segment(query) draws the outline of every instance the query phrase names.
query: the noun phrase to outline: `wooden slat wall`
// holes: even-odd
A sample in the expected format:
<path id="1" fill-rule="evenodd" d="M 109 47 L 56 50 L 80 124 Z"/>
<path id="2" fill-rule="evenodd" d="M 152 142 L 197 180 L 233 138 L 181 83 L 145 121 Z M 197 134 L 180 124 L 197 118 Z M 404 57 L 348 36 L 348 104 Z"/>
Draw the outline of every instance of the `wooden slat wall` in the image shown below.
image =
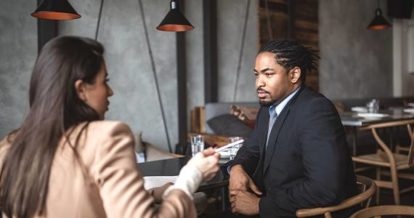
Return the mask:
<path id="1" fill-rule="evenodd" d="M 291 30 L 291 39 L 295 39 L 302 44 L 314 50 L 319 54 L 318 18 L 318 0 L 258 0 L 258 12 L 259 20 L 258 18 L 259 26 L 258 24 L 259 32 L 259 47 L 271 39 L 289 39 L 289 25 L 292 25 Z M 314 90 L 319 90 L 319 75 L 318 70 L 307 74 L 306 84 Z M 267 13 L 265 5 L 265 1 L 267 1 L 269 11 L 268 11 L 271 23 L 271 36 L 269 32 L 267 21 Z M 290 11 L 291 15 L 290 16 L 288 8 L 289 4 L 293 7 Z"/>

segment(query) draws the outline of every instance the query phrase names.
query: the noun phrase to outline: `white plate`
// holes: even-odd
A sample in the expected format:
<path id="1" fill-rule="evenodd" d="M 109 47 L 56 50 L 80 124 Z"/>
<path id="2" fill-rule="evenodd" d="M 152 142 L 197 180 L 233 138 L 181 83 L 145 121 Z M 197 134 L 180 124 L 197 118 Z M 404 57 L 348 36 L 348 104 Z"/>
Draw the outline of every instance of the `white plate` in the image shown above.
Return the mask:
<path id="1" fill-rule="evenodd" d="M 402 110 L 405 112 L 408 113 L 414 113 L 414 108 L 407 108 Z"/>
<path id="2" fill-rule="evenodd" d="M 359 112 L 364 113 L 368 111 L 366 107 L 362 107 L 361 106 L 357 107 L 353 107 L 352 106 L 351 111 L 355 112 Z"/>
<path id="3" fill-rule="evenodd" d="M 359 113 L 356 115 L 361 117 L 368 118 L 381 118 L 390 116 L 388 114 L 376 113 Z"/>

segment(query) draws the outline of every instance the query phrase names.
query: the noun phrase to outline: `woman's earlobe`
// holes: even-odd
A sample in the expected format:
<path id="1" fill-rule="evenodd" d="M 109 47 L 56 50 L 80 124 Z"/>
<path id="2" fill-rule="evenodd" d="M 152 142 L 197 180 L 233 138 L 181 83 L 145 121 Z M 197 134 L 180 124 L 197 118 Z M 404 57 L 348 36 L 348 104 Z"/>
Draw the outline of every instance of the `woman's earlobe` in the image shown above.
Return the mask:
<path id="1" fill-rule="evenodd" d="M 84 82 L 81 80 L 76 80 L 75 83 L 75 89 L 77 94 L 79 98 L 85 102 L 87 101 L 86 96 Z"/>

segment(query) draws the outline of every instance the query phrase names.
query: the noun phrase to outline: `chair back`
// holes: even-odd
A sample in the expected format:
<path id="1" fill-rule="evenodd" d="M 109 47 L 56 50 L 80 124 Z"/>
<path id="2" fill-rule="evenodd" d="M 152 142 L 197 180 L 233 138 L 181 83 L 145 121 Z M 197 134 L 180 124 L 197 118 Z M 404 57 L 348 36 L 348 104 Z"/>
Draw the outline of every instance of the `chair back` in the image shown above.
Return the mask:
<path id="1" fill-rule="evenodd" d="M 384 205 L 382 206 L 377 206 L 363 209 L 355 213 L 350 217 L 353 218 L 368 218 L 380 216 L 397 215 L 414 215 L 414 207 L 412 206 L 389 205 Z"/>
<path id="2" fill-rule="evenodd" d="M 409 131 L 411 141 L 408 155 L 408 164 L 409 166 L 413 166 L 414 164 L 414 131 L 411 125 L 407 125 L 408 133 Z"/>
<path id="3" fill-rule="evenodd" d="M 414 119 L 409 119 L 411 120 L 396 121 L 374 124 L 373 124 L 360 128 L 363 130 L 367 130 L 365 129 L 371 130 L 374 137 L 380 147 L 385 153 L 388 159 L 388 160 L 391 164 L 395 163 L 395 159 L 394 158 L 393 153 L 390 149 L 390 148 L 383 139 L 382 139 L 378 133 L 379 128 L 380 129 L 396 127 L 405 127 L 407 128 L 407 132 L 410 140 L 410 144 L 408 158 L 408 163 L 406 163 L 410 166 L 413 166 L 414 164 L 414 131 L 412 127 L 414 124 Z"/>
<path id="4" fill-rule="evenodd" d="M 301 209 L 295 212 L 297 217 L 308 217 L 320 215 L 324 215 L 325 218 L 330 218 L 332 217 L 331 213 L 346 209 L 346 208 L 350 208 L 354 206 L 359 204 L 364 207 L 368 207 L 370 201 L 372 197 L 375 193 L 377 188 L 375 182 L 369 178 L 362 176 L 357 176 L 357 184 L 361 191 L 361 193 L 344 200 L 339 204 L 334 206 L 314 208 L 305 209 Z"/>

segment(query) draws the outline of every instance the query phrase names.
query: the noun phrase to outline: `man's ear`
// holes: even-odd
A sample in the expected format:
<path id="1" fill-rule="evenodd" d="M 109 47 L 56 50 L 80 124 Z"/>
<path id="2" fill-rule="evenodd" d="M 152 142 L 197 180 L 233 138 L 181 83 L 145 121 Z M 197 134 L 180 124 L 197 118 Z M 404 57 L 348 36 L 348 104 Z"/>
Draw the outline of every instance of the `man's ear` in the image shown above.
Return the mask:
<path id="1" fill-rule="evenodd" d="M 87 101 L 86 94 L 86 90 L 85 83 L 81 80 L 80 79 L 75 81 L 75 89 L 79 98 L 85 102 Z"/>
<path id="2" fill-rule="evenodd" d="M 289 73 L 289 80 L 293 83 L 295 84 L 296 83 L 300 80 L 301 74 L 301 69 L 299 67 L 295 67 L 291 69 Z"/>

